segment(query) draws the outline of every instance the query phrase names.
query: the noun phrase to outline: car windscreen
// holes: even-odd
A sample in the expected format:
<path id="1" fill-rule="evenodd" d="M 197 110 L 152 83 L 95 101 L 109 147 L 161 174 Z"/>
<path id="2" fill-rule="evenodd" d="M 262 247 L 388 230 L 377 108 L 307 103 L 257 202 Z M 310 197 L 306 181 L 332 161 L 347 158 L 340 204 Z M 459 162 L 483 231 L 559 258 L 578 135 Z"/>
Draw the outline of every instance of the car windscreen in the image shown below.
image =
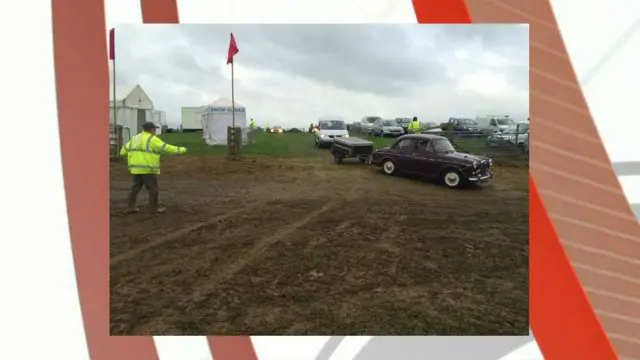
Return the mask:
<path id="1" fill-rule="evenodd" d="M 503 133 L 508 134 L 517 134 L 515 133 L 521 134 L 525 134 L 529 129 L 529 124 L 518 124 L 516 125 L 512 125 L 505 129 Z"/>
<path id="2" fill-rule="evenodd" d="M 516 123 L 511 119 L 496 119 L 497 124 L 502 126 L 507 125 L 513 125 Z"/>
<path id="3" fill-rule="evenodd" d="M 369 123 L 373 123 L 381 118 L 379 117 L 369 117 L 364 120 Z"/>
<path id="4" fill-rule="evenodd" d="M 346 130 L 346 125 L 344 121 L 336 120 L 334 121 L 323 121 L 319 122 L 319 129 L 322 130 Z"/>
<path id="5" fill-rule="evenodd" d="M 407 118 L 400 118 L 402 119 L 397 119 L 398 123 L 403 124 L 409 124 L 411 121 L 411 119 Z"/>
<path id="6" fill-rule="evenodd" d="M 385 120 L 382 125 L 385 126 L 396 126 L 398 125 L 397 122 L 396 122 L 392 120 Z"/>

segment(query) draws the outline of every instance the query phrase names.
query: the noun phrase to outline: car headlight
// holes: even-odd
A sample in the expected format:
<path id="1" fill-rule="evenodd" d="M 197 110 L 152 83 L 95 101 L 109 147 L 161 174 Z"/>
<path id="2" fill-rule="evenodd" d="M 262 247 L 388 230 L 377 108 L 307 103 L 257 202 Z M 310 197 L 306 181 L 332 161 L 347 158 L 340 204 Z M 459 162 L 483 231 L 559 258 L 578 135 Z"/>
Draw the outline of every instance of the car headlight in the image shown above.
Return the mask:
<path id="1" fill-rule="evenodd" d="M 325 138 L 327 136 L 324 134 L 320 134 L 321 139 L 322 138 Z"/>
<path id="2" fill-rule="evenodd" d="M 488 162 L 491 167 L 492 164 L 492 159 L 488 159 L 490 160 Z"/>
<path id="3" fill-rule="evenodd" d="M 473 167 L 476 168 L 478 167 L 479 163 L 476 161 L 473 162 Z"/>
<path id="4" fill-rule="evenodd" d="M 343 136 L 347 138 L 349 137 L 349 134 L 347 134 L 345 135 Z"/>

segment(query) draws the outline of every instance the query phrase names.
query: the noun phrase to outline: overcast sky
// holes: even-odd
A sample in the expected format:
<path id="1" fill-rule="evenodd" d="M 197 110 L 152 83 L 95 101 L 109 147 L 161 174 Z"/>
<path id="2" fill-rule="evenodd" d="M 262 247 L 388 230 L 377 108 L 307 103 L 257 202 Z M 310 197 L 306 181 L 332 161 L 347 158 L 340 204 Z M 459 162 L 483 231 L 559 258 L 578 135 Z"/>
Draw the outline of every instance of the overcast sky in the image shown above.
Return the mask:
<path id="1" fill-rule="evenodd" d="M 421 121 L 444 121 L 450 117 L 473 117 L 484 114 L 508 114 L 517 119 L 527 119 L 529 109 L 529 25 L 487 24 L 457 25 L 282 25 L 184 24 L 180 25 L 124 25 L 116 27 L 116 82 L 121 85 L 138 84 L 147 92 L 157 109 L 166 111 L 168 125 L 180 125 L 180 106 L 199 106 L 211 103 L 221 97 L 231 98 L 231 68 L 226 63 L 230 32 L 234 33 L 240 52 L 234 57 L 235 87 L 235 100 L 246 107 L 248 118 L 253 117 L 260 127 L 269 122 L 271 126 L 304 127 L 323 115 L 339 115 L 352 123 L 367 115 L 389 118 L 418 116 Z"/>

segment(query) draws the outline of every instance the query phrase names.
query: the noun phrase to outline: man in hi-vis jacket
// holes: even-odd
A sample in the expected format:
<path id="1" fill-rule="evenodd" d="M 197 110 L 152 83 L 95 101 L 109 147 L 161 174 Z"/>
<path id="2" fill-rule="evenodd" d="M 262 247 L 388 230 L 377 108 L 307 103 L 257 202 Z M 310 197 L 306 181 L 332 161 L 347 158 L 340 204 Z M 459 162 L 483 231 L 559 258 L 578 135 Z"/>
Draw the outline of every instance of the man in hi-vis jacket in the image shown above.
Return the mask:
<path id="1" fill-rule="evenodd" d="M 130 139 L 128 143 L 124 145 L 120 152 L 121 157 L 127 155 L 128 164 L 128 168 L 133 177 L 133 184 L 128 199 L 128 213 L 135 213 L 140 210 L 136 207 L 136 197 L 144 186 L 149 194 L 149 201 L 150 211 L 152 214 L 165 212 L 166 208 L 158 208 L 158 202 L 159 190 L 157 177 L 160 173 L 160 157 L 162 154 L 179 155 L 186 153 L 187 148 L 175 146 L 165 143 L 155 135 L 157 126 L 151 122 L 147 122 L 142 125 L 143 131 Z"/>

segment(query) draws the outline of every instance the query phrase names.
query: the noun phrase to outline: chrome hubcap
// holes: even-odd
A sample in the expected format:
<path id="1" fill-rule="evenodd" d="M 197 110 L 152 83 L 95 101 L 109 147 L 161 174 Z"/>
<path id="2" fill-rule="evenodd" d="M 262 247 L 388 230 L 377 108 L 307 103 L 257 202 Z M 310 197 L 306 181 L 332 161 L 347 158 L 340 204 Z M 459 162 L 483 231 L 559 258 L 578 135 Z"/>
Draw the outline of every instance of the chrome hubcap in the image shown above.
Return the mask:
<path id="1" fill-rule="evenodd" d="M 445 177 L 445 183 L 446 181 L 447 185 L 454 186 L 458 184 L 459 182 L 459 176 L 455 173 L 447 173 Z"/>
<path id="2" fill-rule="evenodd" d="M 391 162 L 387 162 L 384 164 L 384 168 L 385 172 L 389 173 L 393 172 L 394 168 L 394 164 Z"/>

